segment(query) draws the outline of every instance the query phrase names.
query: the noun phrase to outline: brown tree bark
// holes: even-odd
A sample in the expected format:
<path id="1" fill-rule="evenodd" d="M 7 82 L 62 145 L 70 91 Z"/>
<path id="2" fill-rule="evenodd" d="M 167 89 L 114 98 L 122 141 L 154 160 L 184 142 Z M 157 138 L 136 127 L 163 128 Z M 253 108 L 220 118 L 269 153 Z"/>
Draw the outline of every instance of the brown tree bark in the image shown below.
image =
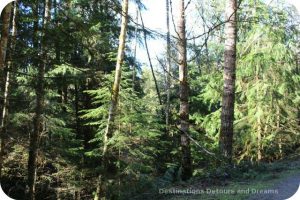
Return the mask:
<path id="1" fill-rule="evenodd" d="M 4 50 L 0 50 L 1 57 L 0 59 L 1 64 L 1 68 L 4 69 L 3 73 L 4 77 L 3 81 L 4 85 L 3 90 L 3 99 L 2 110 L 0 118 L 0 134 L 1 138 L 0 153 L 0 180 L 2 176 L 3 160 L 3 159 L 5 148 L 5 144 L 7 133 L 8 110 L 9 98 L 8 100 L 10 81 L 10 74 L 9 70 L 10 70 L 12 64 L 11 60 L 6 63 L 8 64 L 5 64 L 7 59 L 6 58 L 7 44 L 9 29 L 9 24 L 10 20 L 11 10 L 5 10 L 7 9 L 11 9 L 11 5 L 7 5 L 3 13 L 3 27 L 2 31 L 3 39 L 1 36 L 1 49 L 4 48 Z M 12 23 L 12 29 L 11 42 L 10 46 L 12 52 L 15 48 L 16 26 L 17 3 L 15 0 L 14 7 Z"/>
<path id="2" fill-rule="evenodd" d="M 227 163 L 231 163 L 232 157 L 233 130 L 234 114 L 235 89 L 236 67 L 236 36 L 237 32 L 236 23 L 236 14 L 237 4 L 236 0 L 227 0 L 226 7 L 226 19 L 230 20 L 225 24 L 225 45 L 224 62 L 225 60 L 224 67 L 224 84 L 222 105 L 221 122 L 221 126 L 219 142 L 220 149 L 222 154 L 226 159 Z"/>
<path id="3" fill-rule="evenodd" d="M 179 113 L 180 121 L 181 146 L 182 156 L 181 166 L 182 168 L 182 180 L 188 180 L 192 175 L 191 153 L 190 148 L 190 140 L 188 136 L 189 132 L 189 89 L 188 80 L 187 59 L 186 38 L 185 15 L 185 9 L 184 0 L 180 0 L 179 11 L 179 15 L 180 13 L 177 29 L 178 27 L 178 50 L 179 66 L 180 96 L 180 109 Z"/>
<path id="4" fill-rule="evenodd" d="M 6 54 L 7 50 L 7 46 L 9 34 L 9 28 L 11 13 L 12 4 L 10 2 L 4 9 L 2 12 L 1 18 L 2 24 L 0 49 L 0 70 L 3 70 L 5 67 Z"/>
<path id="5" fill-rule="evenodd" d="M 43 119 L 42 119 L 44 111 L 44 78 L 45 70 L 47 63 L 47 58 L 46 35 L 46 30 L 50 20 L 51 0 L 45 0 L 44 20 L 43 23 L 43 34 L 41 44 L 41 62 L 38 67 L 38 71 L 36 89 L 36 103 L 35 114 L 33 123 L 34 129 L 32 134 L 30 137 L 29 151 L 28 168 L 28 183 L 29 191 L 28 196 L 29 200 L 34 200 L 35 198 L 36 172 L 37 174 L 37 159 L 39 147 L 39 142 L 41 133 L 43 128 L 42 127 Z"/>

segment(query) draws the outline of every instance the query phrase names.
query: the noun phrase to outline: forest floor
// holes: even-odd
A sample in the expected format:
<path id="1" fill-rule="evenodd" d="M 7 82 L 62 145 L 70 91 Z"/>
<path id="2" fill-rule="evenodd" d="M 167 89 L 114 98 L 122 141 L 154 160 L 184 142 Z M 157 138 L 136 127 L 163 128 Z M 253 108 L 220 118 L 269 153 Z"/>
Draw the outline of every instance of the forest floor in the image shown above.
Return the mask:
<path id="1" fill-rule="evenodd" d="M 240 175 L 233 177 L 229 180 L 221 181 L 216 184 L 203 185 L 203 181 L 201 182 L 193 181 L 188 184 L 178 184 L 160 191 L 160 198 L 166 200 L 207 200 L 283 200 L 287 199 L 295 194 L 299 186 L 300 180 L 300 159 L 298 155 L 297 158 L 293 158 L 269 164 L 264 164 L 262 167 L 250 169 L 246 172 L 241 171 Z"/>

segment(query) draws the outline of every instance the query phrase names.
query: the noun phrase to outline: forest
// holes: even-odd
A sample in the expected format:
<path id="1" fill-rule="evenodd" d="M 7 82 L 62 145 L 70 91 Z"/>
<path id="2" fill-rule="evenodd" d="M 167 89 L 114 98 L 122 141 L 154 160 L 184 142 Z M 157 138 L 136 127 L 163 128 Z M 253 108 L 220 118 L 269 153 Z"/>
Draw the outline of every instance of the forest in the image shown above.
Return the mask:
<path id="1" fill-rule="evenodd" d="M 168 199 L 170 195 L 161 194 L 161 189 L 176 185 L 187 186 L 196 180 L 204 185 L 221 185 L 241 174 L 246 181 L 254 174 L 253 167 L 262 169 L 265 165 L 287 160 L 291 155 L 300 156 L 300 15 L 296 7 L 282 0 L 162 0 L 154 6 L 163 10 L 162 19 L 166 30 L 157 30 L 147 27 L 145 13 L 149 11 L 146 5 L 150 1 L 142 0 L 15 0 L 7 5 L 1 13 L 0 30 L 1 34 L 0 47 L 0 178 L 2 190 L 12 198 L 19 200 L 37 200 Z M 157 41 L 163 45 L 159 55 L 154 55 L 152 42 Z"/>

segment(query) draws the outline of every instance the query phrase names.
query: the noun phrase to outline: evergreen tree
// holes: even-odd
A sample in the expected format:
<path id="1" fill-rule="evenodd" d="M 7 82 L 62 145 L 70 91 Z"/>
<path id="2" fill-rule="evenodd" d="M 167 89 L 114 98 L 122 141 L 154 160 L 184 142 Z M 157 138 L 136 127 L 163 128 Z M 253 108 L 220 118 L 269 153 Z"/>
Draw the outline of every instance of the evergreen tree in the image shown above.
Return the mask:
<path id="1" fill-rule="evenodd" d="M 179 113 L 180 121 L 181 146 L 182 156 L 182 180 L 186 180 L 190 178 L 192 174 L 192 163 L 190 149 L 190 140 L 188 136 L 189 132 L 189 89 L 188 80 L 187 75 L 188 77 L 187 60 L 186 38 L 185 19 L 185 7 L 184 0 L 180 1 L 179 12 L 180 17 L 178 23 L 178 50 L 179 70 L 180 92 L 179 98 L 180 100 L 180 109 Z"/>
<path id="2" fill-rule="evenodd" d="M 220 138 L 220 149 L 222 153 L 228 160 L 229 163 L 231 163 L 232 155 L 233 130 L 234 114 L 235 84 L 236 74 L 235 76 L 236 66 L 236 31 L 237 33 L 236 26 L 236 22 L 237 2 L 234 0 L 228 0 L 226 8 L 226 18 L 228 18 L 228 22 L 225 25 L 225 37 L 226 37 L 225 41 L 224 62 L 224 85 L 222 105 L 221 121 Z"/>
<path id="3" fill-rule="evenodd" d="M 143 1 L 128 2 L 111 0 L 99 1 L 75 0 L 57 1 L 20 0 L 9 9 L 11 19 L 6 21 L 4 12 L 0 23 L 1 33 L 1 46 L 5 45 L 6 58 L 2 61 L 0 103 L 2 115 L 1 150 L 2 161 L 1 187 L 11 198 L 20 199 L 154 199 L 165 196 L 156 193 L 161 189 L 175 186 L 184 187 L 194 182 L 206 185 L 223 183 L 237 176 L 255 176 L 250 166 L 260 170 L 267 163 L 293 156 L 299 149 L 299 76 L 299 16 L 293 8 L 281 1 L 266 4 L 263 0 L 246 0 L 239 2 L 238 9 L 234 8 L 225 16 L 225 0 L 179 1 L 180 5 L 175 11 L 173 1 L 163 1 L 159 6 L 166 6 L 166 31 L 152 30 L 147 23 Z M 159 67 L 153 58 L 155 53 L 151 46 L 153 38 L 168 45 L 158 57 Z M 138 12 L 127 11 L 127 3 L 136 5 Z M 236 168 L 226 168 L 221 164 L 230 161 Z M 232 89 L 229 96 L 224 95 L 224 87 Z M 144 61 L 140 56 L 142 50 L 148 55 Z M 113 96 L 114 112 L 110 112 Z M 231 46 L 224 46 L 229 40 L 230 35 Z M 223 143 L 224 151 L 220 153 L 220 147 Z M 108 123 L 110 114 L 114 119 Z M 178 24 L 174 23 L 174 19 L 178 19 Z M 234 62 L 238 67 L 234 71 Z"/>

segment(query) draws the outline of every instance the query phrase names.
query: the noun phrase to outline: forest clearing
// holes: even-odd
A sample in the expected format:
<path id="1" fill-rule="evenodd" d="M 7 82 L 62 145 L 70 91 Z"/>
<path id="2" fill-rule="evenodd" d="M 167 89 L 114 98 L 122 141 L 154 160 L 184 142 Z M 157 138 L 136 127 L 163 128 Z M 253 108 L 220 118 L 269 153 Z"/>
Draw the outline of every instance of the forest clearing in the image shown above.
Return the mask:
<path id="1" fill-rule="evenodd" d="M 277 200 L 289 198 L 298 188 L 300 180 L 300 3 L 290 0 L 16 0 L 6 5 L 1 14 L 0 33 L 0 180 L 2 189 L 9 197 L 19 200 L 118 200 L 151 199 L 256 200 Z"/>

